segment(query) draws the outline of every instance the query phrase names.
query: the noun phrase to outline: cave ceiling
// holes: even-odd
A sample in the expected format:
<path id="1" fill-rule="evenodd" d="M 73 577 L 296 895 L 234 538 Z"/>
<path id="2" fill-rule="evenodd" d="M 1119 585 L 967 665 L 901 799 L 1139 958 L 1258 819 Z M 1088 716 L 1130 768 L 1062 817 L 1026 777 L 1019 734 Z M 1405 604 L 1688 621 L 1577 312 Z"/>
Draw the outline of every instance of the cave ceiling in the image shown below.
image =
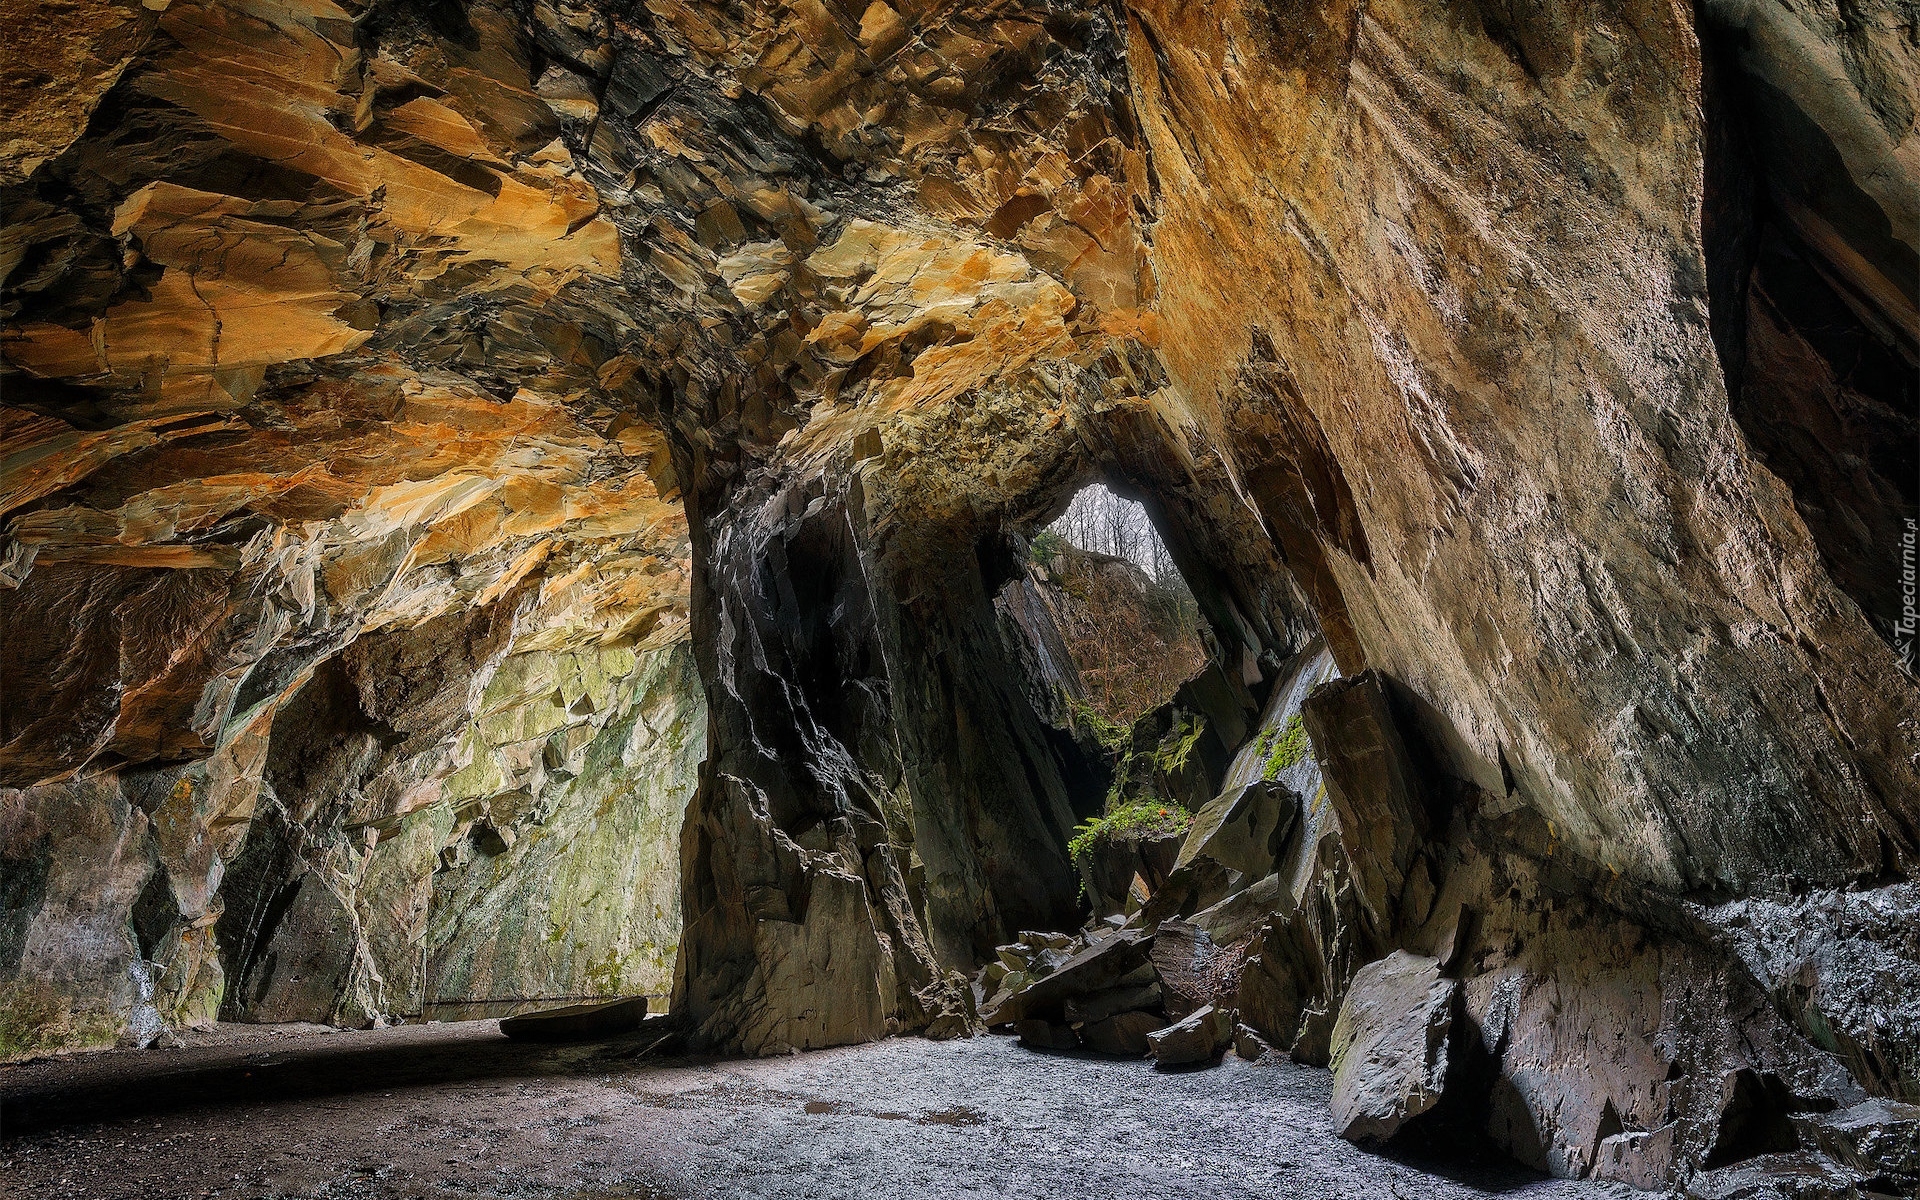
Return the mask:
<path id="1" fill-rule="evenodd" d="M 1328 879 L 1330 923 L 1313 953 L 1381 959 L 1437 912 L 1434 883 L 1516 929 L 1499 962 L 1517 979 L 1636 954 L 1631 1021 L 1671 1022 L 1691 908 L 1908 880 L 1920 859 L 1920 705 L 1897 565 L 1916 518 L 1920 49 L 1901 3 L 1344 0 L 908 3 L 477 0 L 8 0 L 15 55 L 0 79 L 4 406 L 0 411 L 0 848 L 40 871 L 12 960 L 125 992 L 125 964 L 74 948 L 109 941 L 139 962 L 171 956 L 163 1017 L 218 1011 L 223 879 L 272 859 L 257 812 L 308 830 L 313 929 L 351 910 L 359 962 L 382 954 L 376 908 L 404 915 L 395 961 L 421 945 L 432 875 L 466 869 L 465 830 L 503 856 L 557 781 L 681 773 L 679 862 L 686 940 L 651 966 L 711 1045 L 760 1052 L 970 1027 L 964 978 L 1019 932 L 1077 925 L 1074 752 L 1036 711 L 992 607 L 1031 534 L 1096 477 L 1145 502 L 1206 619 L 1205 711 L 1227 754 L 1246 741 L 1291 658 L 1320 637 L 1344 682 L 1313 721 L 1375 732 L 1524 846 L 1525 869 L 1468 848 L 1442 813 L 1392 827 L 1449 849 Z M 1898 1055 L 1874 1058 L 1871 1014 L 1849 1009 L 1848 1069 L 1889 1095 L 1920 1079 L 1920 1020 L 1908 995 Z M 1672 944 L 1538 900 L 1575 874 Z M 1605 1122 L 1598 1107 L 1536 1166 L 1589 1171 Z M 1729 1010 L 1744 993 L 1718 976 L 1689 1002 Z M 1839 968 L 1816 984 L 1858 1000 L 1865 973 Z M 1373 760 L 1335 745 L 1320 757 L 1359 779 Z M 392 972 L 346 1010 L 372 1020 Z M 1426 889 L 1412 921 L 1386 891 Z"/>
<path id="2" fill-rule="evenodd" d="M 877 540 L 905 559 L 1033 518 L 1071 483 L 1103 469 L 1159 490 L 1216 544 L 1197 557 L 1244 578 L 1234 611 L 1250 655 L 1317 621 L 1346 669 L 1388 668 L 1441 712 L 1470 775 L 1529 797 L 1596 858 L 1669 886 L 1738 882 L 1783 853 L 1824 877 L 1910 861 L 1913 689 L 1792 502 L 1736 427 L 1708 320 L 1703 43 L 1689 13 L 1625 2 L 1522 21 L 1413 3 L 1384 6 L 707 5 L 93 4 L 9 84 L 6 573 L 24 613 L 77 605 L 120 614 L 119 662 L 100 644 L 28 646 L 35 679 L 79 715 L 50 730 L 12 710 L 3 753 L 14 784 L 68 777 L 92 763 L 204 754 L 274 652 L 484 604 L 535 578 L 558 638 L 674 637 L 686 622 L 688 536 L 681 506 L 724 508 L 744 480 L 863 473 Z M 1716 13 L 1755 43 L 1730 70 L 1808 124 L 1857 181 L 1779 206 L 1831 287 L 1911 353 L 1912 49 L 1882 22 L 1838 37 L 1760 4 Z M 193 650 L 143 662 L 140 613 L 191 606 Z M 1758 809 L 1760 843 L 1726 837 L 1716 813 Z M 1788 69 L 1841 56 L 1853 93 Z M 1800 349 L 1791 328 L 1759 349 Z"/>

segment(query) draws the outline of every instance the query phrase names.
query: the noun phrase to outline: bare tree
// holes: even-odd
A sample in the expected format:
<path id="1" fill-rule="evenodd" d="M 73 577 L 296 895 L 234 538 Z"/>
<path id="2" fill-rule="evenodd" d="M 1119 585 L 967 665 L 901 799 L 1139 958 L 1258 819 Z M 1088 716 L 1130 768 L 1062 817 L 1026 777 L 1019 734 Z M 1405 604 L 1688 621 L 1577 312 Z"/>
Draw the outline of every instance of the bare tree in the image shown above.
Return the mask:
<path id="1" fill-rule="evenodd" d="M 1130 563 L 1140 574 L 1117 569 L 1110 563 L 1070 555 L 1060 585 L 1060 624 L 1094 712 L 1123 729 L 1173 696 L 1205 663 L 1198 608 L 1141 503 L 1119 497 L 1098 483 L 1077 494 L 1049 531 L 1079 550 Z"/>
<path id="2" fill-rule="evenodd" d="M 1050 528 L 1071 544 L 1083 550 L 1129 560 L 1155 581 L 1165 581 L 1174 569 L 1171 560 L 1142 504 L 1118 496 L 1102 484 L 1093 484 L 1077 494 L 1063 514 Z"/>

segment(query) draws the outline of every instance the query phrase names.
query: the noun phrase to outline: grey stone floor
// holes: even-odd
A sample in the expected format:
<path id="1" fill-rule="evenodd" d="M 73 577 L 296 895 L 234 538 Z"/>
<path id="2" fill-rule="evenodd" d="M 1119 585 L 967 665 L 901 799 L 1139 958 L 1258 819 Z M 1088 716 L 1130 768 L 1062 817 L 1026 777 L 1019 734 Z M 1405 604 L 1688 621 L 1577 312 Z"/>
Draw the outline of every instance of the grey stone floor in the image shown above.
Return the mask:
<path id="1" fill-rule="evenodd" d="M 1335 1137 L 1326 1114 L 1327 1072 L 1228 1059 L 1217 1068 L 1177 1074 L 1156 1072 L 1149 1064 L 1035 1055 L 998 1036 L 936 1044 L 912 1038 L 764 1061 L 621 1060 L 634 1044 L 542 1049 L 506 1042 L 493 1022 L 363 1032 L 257 1032 L 178 1050 L 122 1051 L 0 1068 L 0 1174 L 7 1194 L 25 1197 L 589 1197 L 595 1200 L 701 1197 L 1178 1198 L 1276 1197 L 1429 1200 L 1496 1194 L 1539 1200 L 1640 1194 L 1544 1179 L 1503 1167 L 1451 1168 L 1439 1174 L 1360 1151 Z"/>

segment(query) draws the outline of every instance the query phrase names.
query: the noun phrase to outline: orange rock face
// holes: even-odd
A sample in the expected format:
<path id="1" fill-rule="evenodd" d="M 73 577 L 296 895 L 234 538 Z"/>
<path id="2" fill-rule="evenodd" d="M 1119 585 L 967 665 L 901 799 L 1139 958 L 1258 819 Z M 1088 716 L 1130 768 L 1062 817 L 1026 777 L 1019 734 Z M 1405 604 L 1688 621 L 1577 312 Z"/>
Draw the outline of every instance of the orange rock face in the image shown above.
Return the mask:
<path id="1" fill-rule="evenodd" d="M 275 991 L 224 899 L 311 877 L 297 921 L 359 929 L 351 961 L 398 962 L 429 938 L 429 911 L 473 844 L 526 864 L 550 779 L 618 778 L 658 730 L 663 654 L 692 653 L 705 691 L 706 756 L 678 851 L 685 919 L 675 999 L 696 1040 L 757 1053 L 970 1024 L 959 976 L 1024 929 L 1072 927 L 1081 915 L 1065 841 L 1091 805 L 1081 759 L 1034 701 L 992 599 L 1023 570 L 1023 539 L 1096 476 L 1145 501 L 1207 618 L 1210 668 L 1188 693 L 1227 753 L 1247 739 L 1288 659 L 1323 634 L 1345 676 L 1369 671 L 1437 806 L 1417 870 L 1356 934 L 1332 818 L 1324 929 L 1277 916 L 1264 944 L 1312 947 L 1321 981 L 1272 983 L 1327 1029 L 1360 958 L 1434 950 L 1436 912 L 1495 907 L 1513 942 L 1449 960 L 1543 978 L 1518 947 L 1565 887 L 1598 895 L 1594 928 L 1647 920 L 1672 934 L 1644 968 L 1668 982 L 1734 953 L 1686 941 L 1681 905 L 1906 879 L 1920 861 L 1920 701 L 1900 555 L 1916 514 L 1920 143 L 1914 45 L 1896 6 L 1422 3 L 998 4 L 496 0 L 462 6 L 158 0 L 145 6 L 16 6 L 32 60 L 0 79 L 6 223 L 0 649 L 0 851 L 50 880 L 0 975 L 37 970 L 115 1013 L 195 1020 L 236 1002 L 370 1020 L 420 981 L 341 973 L 327 995 Z M 1543 1134 L 1542 1165 L 1590 1171 L 1626 1100 Z M 1809 1016 L 1791 1034 L 1846 1056 L 1872 1023 L 1851 1008 L 1836 1035 Z M 1722 1154 L 1703 1125 L 1670 1143 L 1682 1167 Z M 158 999 L 126 984 L 128 964 L 170 964 Z M 1534 1005 L 1537 1045 L 1580 1041 Z"/>

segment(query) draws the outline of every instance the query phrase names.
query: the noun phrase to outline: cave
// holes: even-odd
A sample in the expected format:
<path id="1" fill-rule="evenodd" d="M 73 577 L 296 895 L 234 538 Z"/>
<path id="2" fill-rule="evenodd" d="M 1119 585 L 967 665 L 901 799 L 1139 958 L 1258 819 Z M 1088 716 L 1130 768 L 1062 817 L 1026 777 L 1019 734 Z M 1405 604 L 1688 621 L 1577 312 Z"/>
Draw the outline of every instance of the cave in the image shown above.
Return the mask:
<path id="1" fill-rule="evenodd" d="M 614 0 L 15 0 L 0 106 L 0 1156 L 10 1181 L 47 1196 L 1474 1195 L 1856 1198 L 1920 1193 L 1920 700 L 1914 648 L 1920 435 L 1920 39 L 1899 2 L 1170 3 Z"/>

